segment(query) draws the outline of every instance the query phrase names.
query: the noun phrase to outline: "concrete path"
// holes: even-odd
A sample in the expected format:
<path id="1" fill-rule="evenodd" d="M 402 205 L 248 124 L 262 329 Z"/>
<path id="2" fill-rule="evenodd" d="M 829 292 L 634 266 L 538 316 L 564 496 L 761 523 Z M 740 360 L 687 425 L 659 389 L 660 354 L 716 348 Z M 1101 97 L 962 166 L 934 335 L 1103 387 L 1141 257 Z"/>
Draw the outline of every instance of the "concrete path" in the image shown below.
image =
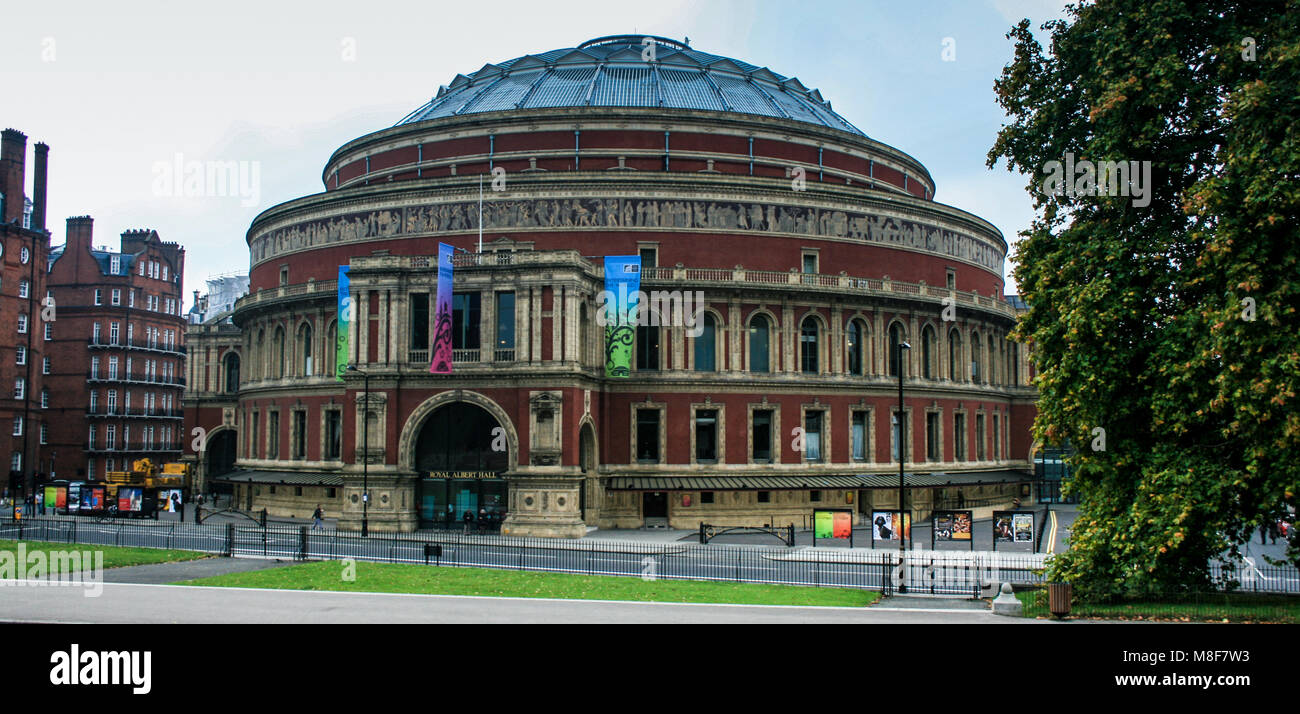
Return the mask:
<path id="1" fill-rule="evenodd" d="M 375 623 L 670 623 L 798 624 L 947 623 L 1033 624 L 1041 621 L 997 616 L 989 612 L 884 608 L 837 608 L 653 603 L 358 593 L 346 593 L 105 583 L 100 597 L 85 597 L 83 588 L 20 586 L 6 587 L 0 602 L 0 622 L 187 623 L 308 623 L 312 624 Z"/>
<path id="2" fill-rule="evenodd" d="M 104 582 L 109 583 L 164 584 L 231 573 L 246 572 L 293 565 L 295 561 L 262 559 L 211 557 L 197 560 L 151 564 L 108 569 L 104 571 Z"/>

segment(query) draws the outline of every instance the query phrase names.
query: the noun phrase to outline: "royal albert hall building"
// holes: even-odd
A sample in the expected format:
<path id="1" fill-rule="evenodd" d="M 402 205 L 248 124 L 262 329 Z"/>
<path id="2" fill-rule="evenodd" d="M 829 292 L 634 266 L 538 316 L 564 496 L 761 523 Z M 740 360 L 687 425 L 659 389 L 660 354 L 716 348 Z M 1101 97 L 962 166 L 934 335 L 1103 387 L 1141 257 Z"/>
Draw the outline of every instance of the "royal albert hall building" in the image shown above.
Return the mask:
<path id="1" fill-rule="evenodd" d="M 578 537 L 592 528 L 808 523 L 814 508 L 852 509 L 859 516 L 898 505 L 897 354 L 903 359 L 909 506 L 920 519 L 937 507 L 1002 508 L 1030 495 L 1034 392 L 1026 350 L 1007 339 L 1018 310 L 1002 293 L 1007 242 L 989 221 L 936 201 L 934 180 L 918 160 L 861 132 L 797 79 L 669 39 L 612 36 L 496 63 L 457 77 L 399 123 L 340 146 L 323 168 L 323 191 L 275 206 L 257 217 L 248 231 L 250 290 L 222 319 L 190 327 L 186 426 L 207 433 L 198 461 L 201 482 L 231 490 L 240 508 L 306 518 L 318 504 L 345 529 L 404 530 L 473 524 L 519 535 Z M 701 325 L 638 326 L 630 377 L 607 378 L 599 308 L 605 256 L 641 256 L 641 290 L 702 296 Z M 454 245 L 453 374 L 429 373 L 439 242 Z M 355 314 L 349 324 L 345 378 L 335 377 L 339 266 L 347 266 Z"/>

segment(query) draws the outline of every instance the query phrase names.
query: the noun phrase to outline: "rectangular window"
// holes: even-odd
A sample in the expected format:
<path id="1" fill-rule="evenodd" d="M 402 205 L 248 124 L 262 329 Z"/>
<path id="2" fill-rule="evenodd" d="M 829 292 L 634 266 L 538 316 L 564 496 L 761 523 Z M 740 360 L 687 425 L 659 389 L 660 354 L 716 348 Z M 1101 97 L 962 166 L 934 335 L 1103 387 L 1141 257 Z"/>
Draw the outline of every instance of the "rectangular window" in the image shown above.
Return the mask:
<path id="1" fill-rule="evenodd" d="M 25 280 L 20 280 L 19 287 L 19 298 L 28 298 L 30 294 L 30 281 L 23 279 Z"/>
<path id="2" fill-rule="evenodd" d="M 927 460 L 932 461 L 941 461 L 940 424 L 941 414 L 932 412 L 926 414 L 926 432 Z"/>
<path id="3" fill-rule="evenodd" d="M 714 492 L 710 491 L 705 491 L 700 493 L 700 503 L 706 505 L 714 503 Z"/>
<path id="4" fill-rule="evenodd" d="M 112 289 L 111 296 L 111 305 L 115 306 L 119 306 L 121 303 L 121 293 L 120 289 Z"/>
<path id="5" fill-rule="evenodd" d="M 46 322 L 44 325 L 44 340 L 48 341 L 52 340 L 52 334 L 53 322 Z"/>
<path id="6" fill-rule="evenodd" d="M 806 274 L 814 274 L 818 273 L 818 254 L 810 252 L 805 252 L 802 256 L 802 272 Z"/>
<path id="7" fill-rule="evenodd" d="M 965 418 L 965 414 L 956 414 L 954 417 L 954 435 L 955 457 L 955 461 L 966 461 L 969 457 L 967 450 L 967 439 Z"/>
<path id="8" fill-rule="evenodd" d="M 95 426 L 91 425 L 88 431 L 88 448 L 92 450 L 96 448 L 96 442 L 97 430 Z"/>
<path id="9" fill-rule="evenodd" d="M 771 499 L 770 497 L 771 495 L 769 491 L 759 491 L 756 493 L 757 503 L 770 503 Z"/>
<path id="10" fill-rule="evenodd" d="M 146 268 L 145 261 L 141 260 L 138 264 L 138 276 L 145 276 Z"/>
<path id="11" fill-rule="evenodd" d="M 659 438 L 660 412 L 656 409 L 637 409 L 636 456 L 638 463 L 657 463 L 659 459 Z"/>
<path id="12" fill-rule="evenodd" d="M 106 403 L 107 411 L 110 415 L 116 413 L 117 401 L 117 390 L 111 388 L 107 393 Z"/>
<path id="13" fill-rule="evenodd" d="M 168 267 L 165 263 L 162 266 L 162 274 L 161 279 L 165 281 L 168 280 Z"/>
<path id="14" fill-rule="evenodd" d="M 897 463 L 900 459 L 900 440 L 902 426 L 899 420 L 898 413 L 895 411 L 891 416 L 891 460 Z"/>
<path id="15" fill-rule="evenodd" d="M 853 411 L 851 418 L 851 441 L 852 459 L 859 462 L 867 460 L 867 412 L 859 411 Z"/>
<path id="16" fill-rule="evenodd" d="M 41 409 L 48 409 L 49 405 L 49 394 L 48 389 L 43 388 L 41 394 Z"/>
<path id="17" fill-rule="evenodd" d="M 813 490 L 809 492 L 809 498 L 810 502 L 822 502 L 822 492 L 818 490 Z"/>
<path id="18" fill-rule="evenodd" d="M 116 427 L 113 425 L 106 425 L 106 431 L 105 448 L 110 450 L 115 448 L 116 442 Z"/>
<path id="19" fill-rule="evenodd" d="M 100 344 L 101 327 L 100 323 L 97 322 L 92 325 L 93 340 L 94 344 Z"/>
<path id="20" fill-rule="evenodd" d="M 12 435 L 15 436 L 22 436 L 24 425 L 23 417 L 20 415 L 14 417 Z"/>
<path id="21" fill-rule="evenodd" d="M 21 345 L 16 348 L 16 365 L 25 365 L 27 361 L 27 354 L 26 347 Z"/>
<path id="22" fill-rule="evenodd" d="M 480 349 L 481 293 L 474 292 L 470 293 L 454 293 L 452 303 L 452 331 L 453 349 L 472 350 Z"/>
<path id="23" fill-rule="evenodd" d="M 660 350 L 661 328 L 649 325 L 636 327 L 635 337 L 636 355 L 636 370 L 658 370 L 660 366 Z"/>
<path id="24" fill-rule="evenodd" d="M 999 436 L 1000 432 L 1000 415 L 994 414 L 992 418 L 993 455 L 994 460 L 1000 459 L 1001 449 L 1001 444 Z"/>
<path id="25" fill-rule="evenodd" d="M 409 328 L 410 340 L 409 350 L 429 350 L 431 344 L 429 336 L 429 293 L 411 293 L 409 302 L 410 324 Z"/>
<path id="26" fill-rule="evenodd" d="M 260 458 L 260 441 L 261 437 L 260 432 L 260 412 L 255 410 L 252 414 L 252 428 L 250 432 L 250 440 L 251 444 L 250 448 L 251 458 L 256 459 Z"/>
<path id="27" fill-rule="evenodd" d="M 292 412 L 292 458 L 296 460 L 304 460 L 306 457 L 306 412 L 301 410 Z"/>
<path id="28" fill-rule="evenodd" d="M 128 307 L 135 308 L 135 292 L 133 288 L 128 291 Z"/>
<path id="29" fill-rule="evenodd" d="M 28 317 L 25 313 L 18 316 L 17 331 L 20 334 L 26 334 L 28 330 Z"/>
<path id="30" fill-rule="evenodd" d="M 956 288 L 956 275 L 954 269 L 946 269 L 946 285 L 947 289 L 952 290 Z"/>
<path id="31" fill-rule="evenodd" d="M 116 322 L 110 322 L 110 345 L 119 345 L 120 329 L 120 323 Z"/>
<path id="32" fill-rule="evenodd" d="M 643 271 L 647 268 L 653 268 L 657 266 L 657 248 L 653 247 L 642 247 L 638 250 L 641 261 L 641 266 Z"/>
<path id="33" fill-rule="evenodd" d="M 102 289 L 95 289 L 94 294 L 94 305 L 98 306 L 102 305 Z"/>
<path id="34" fill-rule="evenodd" d="M 823 450 L 823 413 L 819 411 L 806 411 L 804 419 L 805 460 L 811 462 L 820 462 L 824 459 Z"/>
<path id="35" fill-rule="evenodd" d="M 325 422 L 324 459 L 329 460 L 337 460 L 341 458 L 341 443 L 342 427 L 341 410 L 326 410 L 325 415 Z"/>
<path id="36" fill-rule="evenodd" d="M 120 274 L 121 259 L 121 255 L 113 255 L 110 259 L 110 275 L 116 275 Z"/>
<path id="37" fill-rule="evenodd" d="M 15 381 L 14 398 L 20 400 L 25 398 L 25 391 L 26 385 L 25 378 L 19 376 Z"/>
<path id="38" fill-rule="evenodd" d="M 279 425 L 279 415 L 278 411 L 272 411 L 268 413 L 268 441 L 267 458 L 280 460 Z"/>
<path id="39" fill-rule="evenodd" d="M 978 461 L 984 461 L 986 457 L 985 430 L 985 420 L 983 414 L 977 414 L 975 423 L 976 454 Z"/>
<path id="40" fill-rule="evenodd" d="M 109 371 L 108 378 L 115 381 L 118 377 L 118 357 L 109 357 Z"/>
<path id="41" fill-rule="evenodd" d="M 496 294 L 496 354 L 495 359 L 499 361 L 514 361 L 515 339 L 515 296 L 513 292 L 502 292 Z"/>
<path id="42" fill-rule="evenodd" d="M 716 462 L 718 457 L 717 440 L 717 418 L 718 412 L 714 410 L 697 410 L 695 414 L 696 462 L 709 463 Z"/>
<path id="43" fill-rule="evenodd" d="M 769 410 L 755 410 L 752 414 L 752 460 L 756 463 L 771 463 L 773 458 L 772 451 L 772 432 L 773 412 Z"/>

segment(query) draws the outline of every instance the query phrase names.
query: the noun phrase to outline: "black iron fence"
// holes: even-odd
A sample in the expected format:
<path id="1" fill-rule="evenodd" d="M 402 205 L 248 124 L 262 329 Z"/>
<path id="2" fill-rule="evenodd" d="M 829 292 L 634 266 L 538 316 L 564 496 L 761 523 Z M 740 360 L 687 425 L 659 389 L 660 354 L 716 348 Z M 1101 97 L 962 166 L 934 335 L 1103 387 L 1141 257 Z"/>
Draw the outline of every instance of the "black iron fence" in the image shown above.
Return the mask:
<path id="1" fill-rule="evenodd" d="M 897 550 L 791 548 L 779 545 L 700 544 L 684 542 L 660 543 L 596 539 L 562 540 L 441 532 L 402 533 L 373 532 L 366 538 L 355 532 L 318 529 L 295 525 L 248 522 L 204 523 L 103 520 L 67 517 L 5 518 L 0 518 L 0 539 L 189 550 L 227 556 L 306 560 L 351 560 L 641 577 L 645 579 L 678 579 L 870 589 L 890 593 L 907 584 L 907 592 L 975 597 L 992 595 L 996 584 L 1007 581 L 1024 588 L 1043 583 L 1044 554 L 909 550 L 901 566 Z M 1243 589 L 1257 593 L 1300 594 L 1300 579 L 1294 569 L 1258 567 L 1251 576 L 1237 571 Z"/>

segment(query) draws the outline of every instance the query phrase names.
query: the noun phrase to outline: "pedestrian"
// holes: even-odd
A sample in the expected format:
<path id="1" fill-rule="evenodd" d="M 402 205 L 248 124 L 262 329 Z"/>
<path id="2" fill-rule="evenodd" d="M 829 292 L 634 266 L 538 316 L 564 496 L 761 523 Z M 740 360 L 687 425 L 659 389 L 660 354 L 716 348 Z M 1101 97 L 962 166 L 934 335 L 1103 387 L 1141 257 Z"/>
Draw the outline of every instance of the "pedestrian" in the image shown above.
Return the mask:
<path id="1" fill-rule="evenodd" d="M 1269 527 L 1269 535 L 1271 544 L 1276 544 L 1276 540 L 1279 533 L 1278 521 L 1274 521 L 1270 522 Z"/>
<path id="2" fill-rule="evenodd" d="M 474 520 L 474 513 L 468 509 L 463 513 L 464 533 L 469 534 L 471 526 Z"/>
<path id="3" fill-rule="evenodd" d="M 1263 524 L 1259 528 L 1260 535 L 1261 541 L 1261 546 L 1266 544 L 1265 540 L 1267 532 L 1267 526 Z"/>
<path id="4" fill-rule="evenodd" d="M 323 511 L 320 505 L 318 504 L 312 516 L 313 522 L 312 530 L 321 529 L 323 530 Z"/>

